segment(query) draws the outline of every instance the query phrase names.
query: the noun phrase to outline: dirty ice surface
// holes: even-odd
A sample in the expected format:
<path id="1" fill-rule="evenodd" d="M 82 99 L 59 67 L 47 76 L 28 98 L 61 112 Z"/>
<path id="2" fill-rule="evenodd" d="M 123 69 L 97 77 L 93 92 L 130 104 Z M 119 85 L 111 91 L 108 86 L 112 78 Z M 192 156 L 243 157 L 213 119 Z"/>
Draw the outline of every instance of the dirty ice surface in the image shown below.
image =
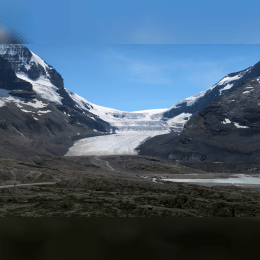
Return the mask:
<path id="1" fill-rule="evenodd" d="M 191 183 L 189 182 L 198 183 L 214 183 L 233 184 L 260 184 L 260 175 L 256 175 L 252 176 L 243 174 L 234 174 L 231 176 L 238 176 L 234 178 L 222 179 L 161 179 L 165 181 L 180 182 L 186 182 Z"/>
<path id="2" fill-rule="evenodd" d="M 162 132 L 164 131 L 144 131 L 142 132 L 137 132 L 121 133 L 109 135 L 85 138 L 75 142 L 73 146 L 69 150 L 65 156 L 74 156 L 95 155 L 136 155 L 137 153 L 136 148 L 143 142 L 151 137 L 158 135 L 165 134 L 169 131 Z"/>

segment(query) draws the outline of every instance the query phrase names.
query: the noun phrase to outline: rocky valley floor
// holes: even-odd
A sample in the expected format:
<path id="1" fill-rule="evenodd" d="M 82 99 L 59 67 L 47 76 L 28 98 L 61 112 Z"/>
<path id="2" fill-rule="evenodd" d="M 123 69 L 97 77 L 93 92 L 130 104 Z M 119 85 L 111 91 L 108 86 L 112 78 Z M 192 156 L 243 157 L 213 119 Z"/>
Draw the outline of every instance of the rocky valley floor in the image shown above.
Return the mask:
<path id="1" fill-rule="evenodd" d="M 32 157 L 25 161 L 6 159 L 0 159 L 0 216 L 62 216 L 103 217 L 165 217 L 169 216 L 192 217 L 260 217 L 260 185 L 238 187 L 230 185 L 215 185 L 211 186 L 181 183 L 163 182 L 160 177 L 165 176 L 169 178 L 194 173 L 198 173 L 193 178 L 204 176 L 228 178 L 229 173 L 211 173 L 181 165 L 173 161 L 143 156 L 90 156 L 86 157 Z M 239 171 L 252 175 L 252 167 L 242 171 L 242 166 Z"/>

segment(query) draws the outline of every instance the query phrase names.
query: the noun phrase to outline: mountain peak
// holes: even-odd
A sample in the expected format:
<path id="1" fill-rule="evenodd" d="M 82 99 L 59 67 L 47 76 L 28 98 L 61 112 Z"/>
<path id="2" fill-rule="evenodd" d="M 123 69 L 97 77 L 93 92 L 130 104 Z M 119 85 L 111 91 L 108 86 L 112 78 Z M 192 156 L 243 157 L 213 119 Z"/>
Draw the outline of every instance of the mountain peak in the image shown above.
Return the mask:
<path id="1" fill-rule="evenodd" d="M 31 51 L 25 46 L 21 44 L 0 44 L 0 56 L 9 61 L 18 78 L 30 82 L 33 86 L 33 90 L 41 97 L 57 104 L 61 104 L 66 105 L 71 107 L 75 107 L 75 103 L 64 89 L 63 79 L 60 74 L 42 59 Z"/>
<path id="2" fill-rule="evenodd" d="M 35 80 L 41 76 L 48 77 L 48 67 L 50 67 L 45 61 L 38 56 L 32 52 L 25 46 L 21 44 L 1 44 L 0 47 L 0 55 L 4 58 L 8 60 L 11 64 L 16 73 L 26 74 L 30 79 Z"/>

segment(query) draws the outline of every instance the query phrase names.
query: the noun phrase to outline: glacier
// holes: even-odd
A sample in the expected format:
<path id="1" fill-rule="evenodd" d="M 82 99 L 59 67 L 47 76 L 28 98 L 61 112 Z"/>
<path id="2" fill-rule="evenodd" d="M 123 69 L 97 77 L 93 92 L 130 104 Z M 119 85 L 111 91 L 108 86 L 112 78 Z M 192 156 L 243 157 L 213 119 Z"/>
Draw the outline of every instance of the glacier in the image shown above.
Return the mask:
<path id="1" fill-rule="evenodd" d="M 127 132 L 116 134 L 101 136 L 86 138 L 80 140 L 75 142 L 74 144 L 64 156 L 84 156 L 95 155 L 99 156 L 106 155 L 136 155 L 139 153 L 136 149 L 141 143 L 146 141 L 154 136 L 168 133 L 168 131 L 141 131 L 139 132 L 135 131 Z"/>
<path id="2" fill-rule="evenodd" d="M 67 92 L 76 103 L 79 108 L 86 110 L 96 115 L 105 121 L 109 122 L 111 125 L 116 127 L 116 133 L 131 132 L 138 131 L 154 131 L 158 133 L 158 131 L 168 132 L 181 130 L 186 120 L 180 120 L 180 116 L 170 119 L 164 119 L 163 114 L 169 109 L 155 109 L 138 111 L 130 112 L 122 111 L 97 105 L 90 102 L 70 90 L 66 89 Z"/>

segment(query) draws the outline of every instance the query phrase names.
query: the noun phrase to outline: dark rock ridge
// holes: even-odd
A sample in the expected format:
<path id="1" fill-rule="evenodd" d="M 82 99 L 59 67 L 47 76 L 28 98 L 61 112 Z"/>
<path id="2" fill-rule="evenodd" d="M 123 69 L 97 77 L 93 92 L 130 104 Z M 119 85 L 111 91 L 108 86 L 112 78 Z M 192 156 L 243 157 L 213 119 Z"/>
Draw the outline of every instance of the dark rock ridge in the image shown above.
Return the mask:
<path id="1" fill-rule="evenodd" d="M 17 90 L 19 91 L 12 91 L 8 93 L 13 96 L 18 97 L 29 100 L 32 99 L 36 98 L 37 96 L 37 94 L 33 91 L 21 90 Z"/>
<path id="2" fill-rule="evenodd" d="M 187 102 L 186 100 L 182 100 L 170 109 L 164 113 L 164 118 L 172 118 L 182 113 L 186 113 L 195 114 L 202 111 L 204 109 L 209 105 L 215 100 L 228 93 L 232 92 L 240 86 L 244 82 L 249 79 L 252 79 L 260 76 L 260 61 L 258 63 L 244 70 L 237 72 L 229 74 L 212 87 L 207 90 L 203 93 L 197 99 L 194 95 L 194 102 Z"/>
<path id="3" fill-rule="evenodd" d="M 259 81 L 260 77 L 252 79 L 248 79 L 234 91 L 227 94 L 216 100 L 205 109 L 191 118 L 185 125 L 181 134 L 175 133 L 157 136 L 149 140 L 138 148 L 140 150 L 139 154 L 155 156 L 177 160 L 204 162 L 256 163 L 260 163 L 260 85 Z"/>

